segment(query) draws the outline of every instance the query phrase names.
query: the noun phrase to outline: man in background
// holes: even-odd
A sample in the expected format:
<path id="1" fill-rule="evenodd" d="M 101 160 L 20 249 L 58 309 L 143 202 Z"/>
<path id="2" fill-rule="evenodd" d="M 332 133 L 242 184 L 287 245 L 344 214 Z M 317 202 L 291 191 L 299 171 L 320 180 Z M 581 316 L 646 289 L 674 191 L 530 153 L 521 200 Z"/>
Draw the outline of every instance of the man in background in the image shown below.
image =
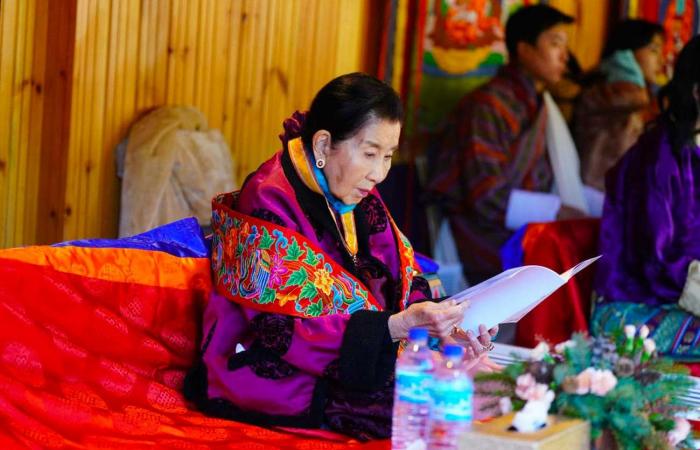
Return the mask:
<path id="1" fill-rule="evenodd" d="M 430 169 L 433 175 L 428 187 L 432 195 L 436 194 L 444 214 L 449 221 L 468 282 L 473 285 L 502 271 L 500 248 L 518 227 L 528 222 L 541 222 L 584 216 L 582 211 L 562 204 L 558 195 L 551 194 L 554 176 L 547 151 L 547 110 L 544 105 L 542 93 L 545 86 L 558 82 L 566 71 L 568 55 L 566 25 L 574 22 L 572 18 L 549 6 L 536 5 L 521 8 L 510 17 L 506 25 L 506 44 L 510 61 L 488 83 L 464 97 L 451 115 L 439 144 L 437 164 Z"/>

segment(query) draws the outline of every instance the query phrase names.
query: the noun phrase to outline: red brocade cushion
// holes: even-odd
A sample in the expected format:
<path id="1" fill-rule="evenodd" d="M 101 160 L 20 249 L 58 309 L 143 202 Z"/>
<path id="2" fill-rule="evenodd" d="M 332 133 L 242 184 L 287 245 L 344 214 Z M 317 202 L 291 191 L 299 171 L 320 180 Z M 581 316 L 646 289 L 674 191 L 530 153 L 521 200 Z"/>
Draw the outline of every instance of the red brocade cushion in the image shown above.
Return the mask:
<path id="1" fill-rule="evenodd" d="M 185 248 L 178 252 L 170 252 L 145 244 L 132 249 L 116 240 L 112 246 L 93 247 L 86 240 L 80 246 L 32 247 L 0 251 L 0 448 L 167 448 L 190 449 L 228 448 L 255 449 L 291 449 L 390 448 L 388 441 L 361 444 L 341 435 L 323 431 L 271 430 L 231 421 L 206 417 L 186 404 L 181 391 L 185 374 L 196 358 L 202 313 L 211 286 L 208 256 Z"/>

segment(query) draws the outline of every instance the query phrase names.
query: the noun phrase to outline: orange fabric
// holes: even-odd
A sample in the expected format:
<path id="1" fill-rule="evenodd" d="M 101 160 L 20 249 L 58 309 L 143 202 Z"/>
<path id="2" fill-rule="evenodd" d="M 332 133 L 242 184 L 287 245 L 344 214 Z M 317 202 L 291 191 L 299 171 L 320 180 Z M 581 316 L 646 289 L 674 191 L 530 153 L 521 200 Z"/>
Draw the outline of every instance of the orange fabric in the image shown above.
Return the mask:
<path id="1" fill-rule="evenodd" d="M 595 264 L 577 275 L 518 322 L 516 333 L 516 345 L 533 348 L 542 338 L 552 344 L 568 340 L 572 333 L 578 331 L 588 331 L 593 278 L 596 270 Z M 572 267 L 578 262 L 597 255 L 600 221 L 596 219 L 583 219 L 529 225 L 522 241 L 524 256 L 523 265 L 541 265 L 560 273 Z"/>
<path id="2" fill-rule="evenodd" d="M 191 449 L 229 448 L 262 449 L 336 449 L 353 447 L 389 449 L 388 441 L 362 445 L 337 434 L 321 432 L 302 434 L 266 429 L 230 421 L 205 417 L 189 408 L 181 393 L 183 380 L 197 353 L 200 318 L 211 286 L 208 278 L 201 278 L 200 264 L 209 264 L 206 258 L 177 258 L 146 251 L 109 249 L 117 256 L 100 259 L 104 249 L 61 249 L 43 247 L 23 250 L 28 254 L 20 257 L 17 251 L 0 251 L 0 421 L 0 448 L 168 448 Z M 66 250 L 75 261 L 93 260 L 72 273 L 61 264 L 56 268 L 43 264 L 40 257 L 37 264 L 24 261 L 34 252 L 49 254 L 47 261 Z M 79 273 L 101 274 L 123 273 L 123 278 L 83 276 Z"/>
<path id="3" fill-rule="evenodd" d="M 51 247 L 49 252 L 45 246 L 34 246 L 30 247 L 2 250 L 0 257 L 43 266 L 49 266 L 60 272 L 70 273 L 107 281 L 126 282 L 182 289 L 201 287 L 210 276 L 210 264 L 207 258 L 189 258 L 173 256 L 164 252 L 122 248 L 64 247 Z"/>

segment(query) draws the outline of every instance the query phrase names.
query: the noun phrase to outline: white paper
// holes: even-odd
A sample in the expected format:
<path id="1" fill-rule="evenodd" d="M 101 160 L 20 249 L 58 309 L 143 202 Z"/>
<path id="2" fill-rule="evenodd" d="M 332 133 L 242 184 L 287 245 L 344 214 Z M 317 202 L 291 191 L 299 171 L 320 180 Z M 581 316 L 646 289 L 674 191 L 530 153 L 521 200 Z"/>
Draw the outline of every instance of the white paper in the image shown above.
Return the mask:
<path id="1" fill-rule="evenodd" d="M 547 112 L 546 141 L 549 159 L 553 172 L 556 190 L 563 204 L 573 207 L 587 214 L 590 212 L 586 201 L 583 184 L 580 175 L 580 165 L 579 156 L 568 126 L 556 103 L 548 92 L 544 92 L 543 97 Z"/>
<path id="2" fill-rule="evenodd" d="M 478 336 L 478 325 L 483 324 L 490 328 L 502 323 L 515 323 L 579 272 L 597 260 L 599 256 L 581 262 L 562 274 L 558 274 L 552 270 L 541 266 L 526 266 L 510 269 L 490 279 L 450 297 L 458 302 L 468 300 L 470 304 L 461 325 L 464 330 L 471 330 Z"/>
<path id="3" fill-rule="evenodd" d="M 588 209 L 590 216 L 595 217 L 602 217 L 602 213 L 604 204 L 605 194 L 602 192 L 590 186 L 585 185 L 584 188 L 584 193 L 588 205 Z"/>
<path id="4" fill-rule="evenodd" d="M 507 207 L 505 222 L 506 228 L 512 230 L 516 230 L 526 224 L 536 222 L 549 222 L 554 221 L 561 205 L 561 201 L 558 195 L 549 193 L 528 191 L 516 189 L 513 189 L 510 194 Z"/>

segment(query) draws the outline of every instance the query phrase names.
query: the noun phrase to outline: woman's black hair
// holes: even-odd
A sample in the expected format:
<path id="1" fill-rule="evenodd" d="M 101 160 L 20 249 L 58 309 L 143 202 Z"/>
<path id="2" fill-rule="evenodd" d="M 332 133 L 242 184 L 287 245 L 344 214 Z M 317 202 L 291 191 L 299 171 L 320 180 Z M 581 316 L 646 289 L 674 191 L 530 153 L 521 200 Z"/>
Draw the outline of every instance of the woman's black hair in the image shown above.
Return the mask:
<path id="1" fill-rule="evenodd" d="M 667 124 L 673 149 L 678 152 L 685 146 L 692 143 L 695 135 L 700 133 L 700 129 L 697 128 L 697 121 L 700 114 L 696 89 L 700 91 L 700 34 L 691 39 L 684 47 L 680 53 L 676 62 L 673 76 L 669 83 L 662 87 L 658 95 L 658 99 L 661 112 L 661 120 Z"/>
<path id="2" fill-rule="evenodd" d="M 340 76 L 327 83 L 316 95 L 312 102 L 301 131 L 302 140 L 307 148 L 311 148 L 313 135 L 319 130 L 327 130 L 331 135 L 333 141 L 340 141 L 348 139 L 354 135 L 371 119 L 380 119 L 401 122 L 403 117 L 402 105 L 399 96 L 390 86 L 367 74 L 357 72 Z"/>
<path id="3" fill-rule="evenodd" d="M 630 50 L 634 51 L 647 46 L 652 42 L 655 35 L 664 36 L 664 30 L 662 26 L 656 23 L 639 19 L 631 19 L 615 24 L 612 30 L 602 54 L 602 58 L 606 58 L 620 50 Z"/>

